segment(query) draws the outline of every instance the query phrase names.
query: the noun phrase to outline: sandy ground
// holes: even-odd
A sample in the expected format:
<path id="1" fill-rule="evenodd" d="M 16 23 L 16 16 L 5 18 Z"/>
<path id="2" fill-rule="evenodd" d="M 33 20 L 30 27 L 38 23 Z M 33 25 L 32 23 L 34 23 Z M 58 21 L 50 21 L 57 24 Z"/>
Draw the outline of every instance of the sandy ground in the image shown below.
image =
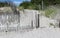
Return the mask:
<path id="1" fill-rule="evenodd" d="M 31 31 L 22 33 L 18 32 L 11 32 L 3 33 L 5 32 L 1 33 L 0 34 L 0 38 L 60 38 L 60 29 L 58 28 L 53 29 L 55 28 L 37 28 L 39 29 L 34 29 Z"/>

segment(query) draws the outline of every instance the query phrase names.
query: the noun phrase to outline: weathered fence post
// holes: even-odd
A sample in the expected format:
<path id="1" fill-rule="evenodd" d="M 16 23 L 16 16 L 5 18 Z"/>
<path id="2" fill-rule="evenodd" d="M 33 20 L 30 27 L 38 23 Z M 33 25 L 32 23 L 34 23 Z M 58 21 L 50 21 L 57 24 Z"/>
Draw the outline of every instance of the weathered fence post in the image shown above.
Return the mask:
<path id="1" fill-rule="evenodd" d="M 31 22 L 31 27 L 34 28 L 33 25 L 33 19 Z"/>
<path id="2" fill-rule="evenodd" d="M 59 29 L 60 27 L 60 20 L 59 22 Z"/>
<path id="3" fill-rule="evenodd" d="M 39 28 L 39 14 L 36 14 L 36 28 Z"/>

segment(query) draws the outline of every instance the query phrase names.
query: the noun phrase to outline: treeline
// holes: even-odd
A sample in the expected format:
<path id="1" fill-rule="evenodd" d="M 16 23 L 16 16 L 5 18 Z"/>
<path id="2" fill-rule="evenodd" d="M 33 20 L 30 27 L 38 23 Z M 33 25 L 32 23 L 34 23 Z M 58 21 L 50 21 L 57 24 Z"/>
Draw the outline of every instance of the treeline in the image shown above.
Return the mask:
<path id="1" fill-rule="evenodd" d="M 0 2 L 0 7 L 9 6 L 7 2 Z"/>
<path id="2" fill-rule="evenodd" d="M 31 2 L 37 4 L 41 4 L 42 2 L 43 1 L 45 5 L 51 5 L 60 4 L 60 0 L 31 0 Z"/>
<path id="3" fill-rule="evenodd" d="M 18 6 L 21 7 L 23 9 L 37 9 L 35 10 L 43 9 L 43 7 L 48 7 L 46 6 L 53 5 L 60 4 L 60 0 L 31 0 L 30 2 L 26 1 L 25 1 Z"/>

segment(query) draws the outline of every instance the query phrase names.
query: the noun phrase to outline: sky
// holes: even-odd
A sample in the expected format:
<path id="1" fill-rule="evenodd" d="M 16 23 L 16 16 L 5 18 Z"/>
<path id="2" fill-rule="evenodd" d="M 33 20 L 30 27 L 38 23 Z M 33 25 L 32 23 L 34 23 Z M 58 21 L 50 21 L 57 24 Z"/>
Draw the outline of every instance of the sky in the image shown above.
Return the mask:
<path id="1" fill-rule="evenodd" d="M 30 1 L 30 0 L 9 0 L 15 3 L 17 6 L 22 3 L 23 1 Z M 1 2 L 6 1 L 6 0 L 0 0 Z M 9 1 L 7 0 L 7 1 Z"/>

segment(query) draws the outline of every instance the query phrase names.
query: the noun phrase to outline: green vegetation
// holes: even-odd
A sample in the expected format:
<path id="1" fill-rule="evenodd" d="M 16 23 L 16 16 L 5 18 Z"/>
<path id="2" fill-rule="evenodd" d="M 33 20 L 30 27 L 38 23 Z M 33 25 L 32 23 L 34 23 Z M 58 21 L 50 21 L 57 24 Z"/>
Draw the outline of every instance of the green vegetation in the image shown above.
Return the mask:
<path id="1" fill-rule="evenodd" d="M 19 5 L 20 10 L 21 9 L 36 9 L 37 10 L 38 9 L 36 5 L 37 4 L 33 4 L 30 2 L 26 1 L 22 3 Z"/>
<path id="2" fill-rule="evenodd" d="M 39 5 L 31 2 L 25 1 L 19 5 L 20 8 L 25 9 L 32 9 L 39 10 Z M 40 5 L 40 7 L 41 7 L 41 6 Z"/>
<path id="3" fill-rule="evenodd" d="M 18 6 L 25 9 L 33 9 L 38 10 L 42 9 L 42 7 L 52 5 L 60 4 L 60 0 L 31 0 L 30 2 L 26 1 L 25 1 Z M 47 7 L 45 7 L 45 8 L 46 8 Z"/>
<path id="4" fill-rule="evenodd" d="M 38 5 L 42 3 L 42 1 L 43 1 L 45 5 L 51 5 L 60 4 L 60 0 L 31 0 L 32 3 L 38 4 Z"/>
<path id="5" fill-rule="evenodd" d="M 51 22 L 49 27 L 53 26 L 55 29 L 55 25 L 52 23 Z"/>
<path id="6" fill-rule="evenodd" d="M 0 7 L 9 6 L 7 3 L 8 2 L 0 2 Z"/>
<path id="7" fill-rule="evenodd" d="M 55 9 L 49 8 L 45 10 L 45 16 L 50 17 L 51 15 L 51 14 L 55 13 Z"/>

